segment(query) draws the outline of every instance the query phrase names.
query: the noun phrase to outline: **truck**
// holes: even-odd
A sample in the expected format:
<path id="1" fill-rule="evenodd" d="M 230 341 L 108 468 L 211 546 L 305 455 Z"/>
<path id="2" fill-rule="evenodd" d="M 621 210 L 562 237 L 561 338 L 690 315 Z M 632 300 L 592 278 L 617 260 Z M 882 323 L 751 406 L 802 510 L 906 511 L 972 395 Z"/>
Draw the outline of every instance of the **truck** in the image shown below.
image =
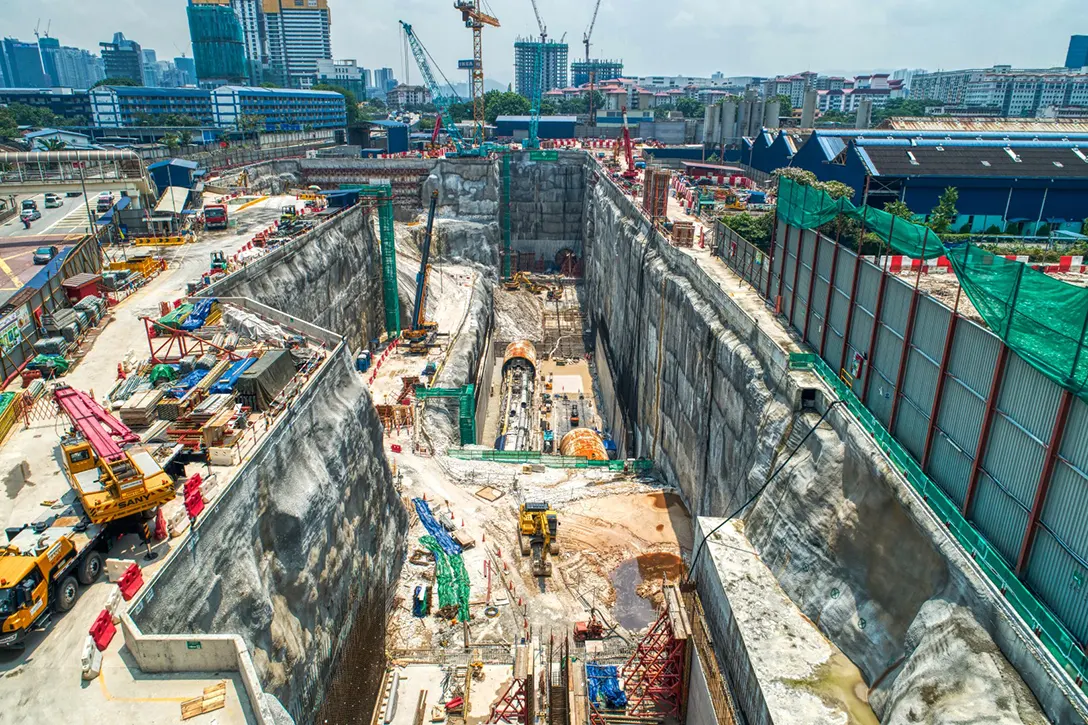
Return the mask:
<path id="1" fill-rule="evenodd" d="M 211 230 L 226 229 L 228 226 L 228 212 L 226 204 L 206 204 L 203 208 L 203 214 L 205 222 L 205 228 Z"/>
<path id="2" fill-rule="evenodd" d="M 114 196 L 112 192 L 106 191 L 99 194 L 96 200 L 96 213 L 103 213 L 108 211 L 114 206 Z"/>
<path id="3" fill-rule="evenodd" d="M 61 438 L 62 464 L 69 483 L 91 523 L 98 525 L 111 523 L 136 514 L 153 515 L 157 507 L 175 498 L 175 482 L 163 469 L 164 461 L 157 459 L 148 447 L 136 445 L 140 438 L 86 394 L 66 385 L 60 385 L 53 392 L 59 408 L 69 417 L 74 427 Z"/>
<path id="4" fill-rule="evenodd" d="M 45 628 L 54 613 L 66 613 L 74 606 L 81 586 L 90 586 L 100 577 L 110 541 L 104 526 L 91 523 L 83 511 L 74 493 L 69 492 L 31 524 L 6 529 L 7 543 L 0 550 L 0 648 L 22 647 L 29 632 Z"/>

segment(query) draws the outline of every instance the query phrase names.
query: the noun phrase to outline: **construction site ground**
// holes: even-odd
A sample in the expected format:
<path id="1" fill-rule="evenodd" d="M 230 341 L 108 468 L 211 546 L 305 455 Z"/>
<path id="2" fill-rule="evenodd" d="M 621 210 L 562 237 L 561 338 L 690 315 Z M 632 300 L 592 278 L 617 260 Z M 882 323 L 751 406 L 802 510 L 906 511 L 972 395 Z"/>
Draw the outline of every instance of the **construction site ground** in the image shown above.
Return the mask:
<path id="1" fill-rule="evenodd" d="M 31 634 L 24 650 L 0 651 L 0 699 L 9 704 L 0 714 L 0 724 L 16 713 L 38 712 L 44 721 L 97 724 L 103 722 L 179 723 L 180 702 L 200 695 L 203 688 L 227 680 L 227 707 L 211 716 L 221 724 L 254 722 L 239 680 L 234 673 L 151 676 L 140 671 L 130 659 L 119 632 L 104 654 L 103 671 L 98 681 L 82 682 L 80 656 L 89 627 L 114 587 L 103 577 L 98 583 L 84 588 L 72 611 L 55 617 L 46 631 Z M 140 361 L 150 354 L 142 316 L 158 317 L 160 300 L 170 301 L 185 296 L 187 284 L 208 270 L 211 252 L 223 251 L 228 257 L 244 246 L 254 234 L 279 218 L 280 206 L 294 202 L 293 196 L 263 199 L 236 213 L 228 230 L 203 233 L 191 244 L 154 250 L 167 260 L 167 270 L 110 310 L 110 319 L 83 359 L 62 380 L 101 401 L 117 380 L 118 363 Z M 0 497 L 0 517 L 7 526 L 19 526 L 41 515 L 43 502 L 55 500 L 70 489 L 60 463 L 59 436 L 69 423 L 53 414 L 31 419 L 29 429 L 18 423 L 0 449 L 0 470 L 4 476 L 5 495 Z M 145 549 L 134 535 L 127 536 L 111 550 L 110 557 L 135 560 L 144 570 L 144 581 L 148 581 L 168 557 L 186 541 L 187 533 L 155 545 L 156 560 L 144 561 Z M 235 468 L 213 467 L 222 491 Z M 208 468 L 200 465 L 189 472 L 210 473 Z M 108 254 L 121 256 L 121 250 L 111 249 Z"/>

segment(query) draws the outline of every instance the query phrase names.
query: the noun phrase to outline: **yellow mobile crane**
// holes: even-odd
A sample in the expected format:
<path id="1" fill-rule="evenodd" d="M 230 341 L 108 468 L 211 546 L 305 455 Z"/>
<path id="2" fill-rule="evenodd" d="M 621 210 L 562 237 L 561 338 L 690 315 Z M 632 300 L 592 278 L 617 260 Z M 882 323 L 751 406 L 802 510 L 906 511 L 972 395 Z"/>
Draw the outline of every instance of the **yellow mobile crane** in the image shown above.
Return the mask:
<path id="1" fill-rule="evenodd" d="M 534 576 L 547 577 L 552 576 L 552 565 L 547 557 L 560 553 L 557 539 L 558 515 L 546 502 L 528 502 L 521 504 L 519 512 L 519 543 L 522 555 L 527 556 L 531 554 L 533 558 L 532 568 Z"/>
<path id="2" fill-rule="evenodd" d="M 438 190 L 433 190 L 431 198 L 425 235 L 421 250 L 421 262 L 419 271 L 416 278 L 417 287 L 411 329 L 404 332 L 405 338 L 410 342 L 409 352 L 413 354 L 425 354 L 438 328 L 437 323 L 426 321 L 425 314 L 427 290 L 430 268 L 429 259 L 433 233 L 433 225 L 438 197 Z"/>

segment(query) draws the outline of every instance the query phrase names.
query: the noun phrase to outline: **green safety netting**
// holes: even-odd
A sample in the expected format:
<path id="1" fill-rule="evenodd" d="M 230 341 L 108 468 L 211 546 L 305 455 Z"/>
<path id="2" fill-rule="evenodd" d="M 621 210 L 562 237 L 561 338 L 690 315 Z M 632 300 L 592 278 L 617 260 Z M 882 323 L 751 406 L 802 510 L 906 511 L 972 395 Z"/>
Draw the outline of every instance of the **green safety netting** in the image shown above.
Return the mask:
<path id="1" fill-rule="evenodd" d="M 460 622 L 468 621 L 469 617 L 470 583 L 461 555 L 448 556 L 434 537 L 428 535 L 420 538 L 420 543 L 435 556 L 436 586 L 440 608 L 452 605 L 458 606 L 458 615 Z"/>
<path id="2" fill-rule="evenodd" d="M 778 218 L 795 227 L 815 229 L 842 214 L 858 221 L 884 241 L 896 253 L 919 259 L 947 256 L 964 291 L 992 332 L 1002 338 L 1011 350 L 1054 382 L 1088 400 L 1088 355 L 1084 351 L 1088 320 L 1088 290 L 1056 279 L 1025 264 L 994 255 L 970 244 L 947 246 L 929 229 L 870 206 L 858 208 L 847 199 L 835 199 L 821 189 L 800 184 L 787 177 L 780 177 L 777 209 Z"/>

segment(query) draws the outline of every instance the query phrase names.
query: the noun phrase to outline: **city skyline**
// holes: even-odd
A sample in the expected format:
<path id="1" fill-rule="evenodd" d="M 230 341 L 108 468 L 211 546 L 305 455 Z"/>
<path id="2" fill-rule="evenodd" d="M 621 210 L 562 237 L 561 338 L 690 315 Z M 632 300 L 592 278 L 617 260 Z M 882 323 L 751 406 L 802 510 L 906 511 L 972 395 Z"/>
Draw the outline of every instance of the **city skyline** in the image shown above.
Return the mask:
<path id="1" fill-rule="evenodd" d="M 1007 0 L 992 0 L 984 17 L 977 14 L 977 4 L 959 0 L 889 0 L 878 7 L 856 0 L 842 0 L 840 13 L 816 12 L 800 0 L 787 0 L 769 8 L 733 0 L 719 0 L 714 8 L 693 0 L 676 0 L 666 17 L 654 21 L 655 6 L 641 0 L 621 4 L 616 0 L 602 0 L 591 52 L 594 57 L 623 59 L 627 76 L 664 75 L 708 76 L 712 74 L 770 76 L 807 70 L 838 75 L 916 67 L 938 70 L 1010 64 L 1015 67 L 1057 67 L 1063 64 L 1070 34 L 1085 30 L 1067 25 L 1079 7 L 1074 0 L 1045 0 L 1027 6 Z M 462 27 L 452 7 L 444 0 L 404 0 L 395 5 L 357 10 L 343 0 L 328 0 L 332 19 L 332 54 L 335 59 L 353 58 L 366 68 L 389 66 L 400 81 L 405 70 L 397 19 L 411 22 L 447 77 L 455 81 L 457 60 L 471 55 L 471 33 Z M 30 41 L 37 21 L 64 45 L 95 51 L 117 31 L 165 57 L 192 56 L 184 0 L 167 0 L 150 12 L 141 0 L 116 0 L 109 15 L 70 0 L 40 0 L 33 12 L 4 30 L 6 35 Z M 508 84 L 514 80 L 514 38 L 539 34 L 530 3 L 519 0 L 492 0 L 491 9 L 504 25 L 484 31 L 485 72 L 488 78 Z M 540 1 L 540 9 L 552 40 L 566 35 L 571 61 L 583 58 L 582 37 L 592 5 L 570 0 Z M 851 43 L 825 43 L 820 38 L 853 36 Z M 407 80 L 419 84 L 419 74 L 413 63 Z"/>

